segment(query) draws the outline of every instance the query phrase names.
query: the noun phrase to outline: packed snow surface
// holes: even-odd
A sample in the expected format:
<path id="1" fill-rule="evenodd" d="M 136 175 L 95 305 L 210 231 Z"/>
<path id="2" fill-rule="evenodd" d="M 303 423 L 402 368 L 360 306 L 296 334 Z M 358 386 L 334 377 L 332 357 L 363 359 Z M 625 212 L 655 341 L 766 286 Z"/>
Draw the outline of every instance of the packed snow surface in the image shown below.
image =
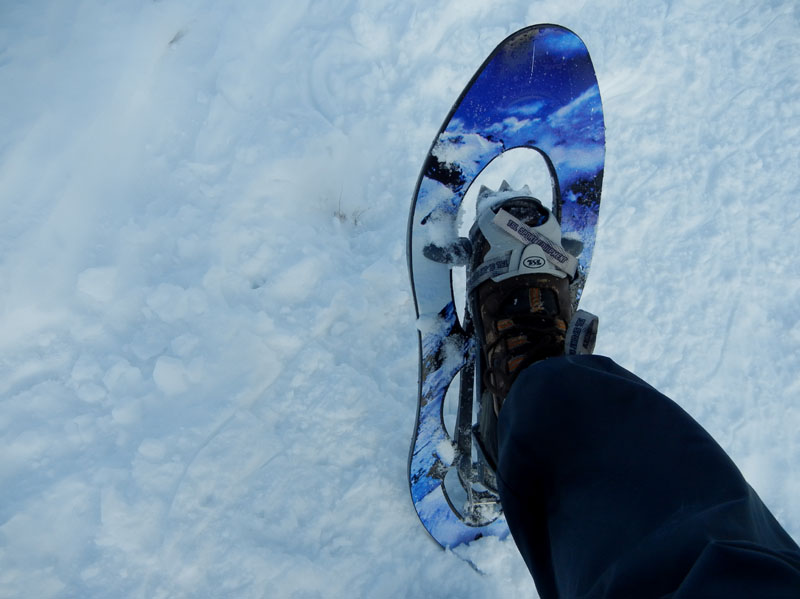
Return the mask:
<path id="1" fill-rule="evenodd" d="M 552 22 L 571 28 L 585 40 L 596 66 L 607 123 L 606 174 L 596 251 L 582 305 L 602 317 L 598 349 L 675 399 L 715 436 L 793 537 L 800 539 L 800 174 L 800 6 L 795 0 L 670 0 L 562 2 L 490 0 L 401 1 L 331 0 L 79 2 L 3 0 L 0 11 L 0 597 L 234 597 L 241 598 L 534 596 L 534 586 L 511 540 L 482 539 L 458 555 L 438 549 L 419 524 L 409 497 L 406 468 L 417 390 L 417 330 L 405 259 L 408 206 L 424 155 L 457 95 L 496 44 L 523 25 Z"/>

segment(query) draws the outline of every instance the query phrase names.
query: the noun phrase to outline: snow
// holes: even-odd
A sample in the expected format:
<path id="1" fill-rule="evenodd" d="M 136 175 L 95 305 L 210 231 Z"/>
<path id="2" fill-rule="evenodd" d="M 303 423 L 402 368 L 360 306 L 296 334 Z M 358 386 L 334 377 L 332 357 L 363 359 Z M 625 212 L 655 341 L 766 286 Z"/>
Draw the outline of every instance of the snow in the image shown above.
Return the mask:
<path id="1" fill-rule="evenodd" d="M 407 450 L 415 413 L 417 332 L 405 261 L 405 232 L 409 203 L 423 158 L 454 99 L 498 41 L 525 25 L 552 21 L 570 27 L 586 41 L 597 69 L 607 128 L 606 174 L 597 247 L 582 306 L 601 316 L 597 348 L 677 400 L 716 437 L 795 539 L 800 538 L 800 379 L 798 163 L 800 140 L 800 9 L 794 1 L 659 0 L 570 3 L 486 0 L 406 1 L 190 2 L 179 0 L 127 3 L 7 0 L 0 7 L 0 549 L 0 597 L 471 597 L 535 595 L 529 575 L 511 540 L 484 539 L 457 553 L 440 551 L 420 527 L 406 488 Z"/>

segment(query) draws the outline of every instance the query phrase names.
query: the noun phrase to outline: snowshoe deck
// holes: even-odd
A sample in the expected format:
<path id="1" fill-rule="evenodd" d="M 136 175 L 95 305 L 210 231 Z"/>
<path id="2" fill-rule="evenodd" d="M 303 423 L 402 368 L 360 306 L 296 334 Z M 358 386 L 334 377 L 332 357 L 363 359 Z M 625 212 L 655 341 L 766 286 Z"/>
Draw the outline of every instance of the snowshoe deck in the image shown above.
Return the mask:
<path id="1" fill-rule="evenodd" d="M 462 323 L 457 316 L 452 287 L 452 268 L 465 264 L 469 258 L 469 243 L 458 236 L 458 213 L 465 194 L 480 173 L 493 160 L 509 149 L 524 147 L 538 151 L 548 164 L 553 186 L 553 211 L 561 223 L 562 237 L 580 250 L 577 274 L 571 285 L 571 299 L 576 308 L 590 267 L 594 246 L 604 162 L 604 125 L 600 95 L 592 63 L 585 45 L 573 32 L 556 25 L 536 25 L 521 30 L 504 40 L 490 55 L 461 94 L 435 138 L 418 180 L 410 212 L 407 255 L 418 320 L 420 368 L 418 410 L 409 459 L 409 477 L 412 499 L 422 523 L 437 542 L 448 548 L 488 535 L 504 537 L 508 532 L 491 473 L 472 437 L 475 388 L 480 394 L 474 337 L 468 314 Z M 453 436 L 447 434 L 442 415 L 445 393 L 460 372 L 458 411 Z"/>

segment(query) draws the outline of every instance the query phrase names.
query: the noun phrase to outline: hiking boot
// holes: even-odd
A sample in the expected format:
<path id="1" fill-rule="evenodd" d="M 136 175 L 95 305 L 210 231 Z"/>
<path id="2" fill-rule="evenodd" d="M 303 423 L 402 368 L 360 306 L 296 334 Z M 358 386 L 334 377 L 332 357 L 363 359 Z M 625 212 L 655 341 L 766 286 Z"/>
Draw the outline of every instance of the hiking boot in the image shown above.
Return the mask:
<path id="1" fill-rule="evenodd" d="M 497 193 L 482 186 L 478 199 L 478 217 L 470 232 L 472 253 L 467 286 L 470 308 L 479 341 L 484 393 L 478 427 L 479 440 L 493 467 L 496 463 L 496 421 L 504 400 L 519 373 L 535 362 L 567 353 L 592 353 L 598 318 L 583 311 L 574 314 L 569 286 L 577 271 L 578 261 L 562 245 L 560 225 L 553 213 L 532 196 L 527 186 L 515 191 L 504 181 Z"/>

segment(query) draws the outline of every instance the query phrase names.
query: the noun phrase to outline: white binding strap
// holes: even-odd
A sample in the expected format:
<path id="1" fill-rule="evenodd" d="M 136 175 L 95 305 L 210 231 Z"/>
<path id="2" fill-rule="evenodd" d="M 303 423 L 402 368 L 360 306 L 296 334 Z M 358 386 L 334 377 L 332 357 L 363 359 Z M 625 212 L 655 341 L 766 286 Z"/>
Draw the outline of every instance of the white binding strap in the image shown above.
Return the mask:
<path id="1" fill-rule="evenodd" d="M 510 268 L 510 259 L 512 252 L 509 251 L 499 256 L 487 260 L 476 269 L 469 277 L 467 284 L 467 290 L 469 294 L 479 285 L 488 279 L 508 273 Z"/>
<path id="2" fill-rule="evenodd" d="M 579 261 L 570 254 L 560 245 L 533 230 L 502 208 L 498 210 L 493 220 L 494 224 L 507 233 L 526 245 L 535 244 L 543 249 L 548 261 L 571 277 L 575 275 Z"/>
<path id="3" fill-rule="evenodd" d="M 572 355 L 591 354 L 594 349 L 596 340 L 598 325 L 598 317 L 590 312 L 582 310 L 577 310 L 573 316 L 566 332 L 565 341 L 565 355 Z"/>

